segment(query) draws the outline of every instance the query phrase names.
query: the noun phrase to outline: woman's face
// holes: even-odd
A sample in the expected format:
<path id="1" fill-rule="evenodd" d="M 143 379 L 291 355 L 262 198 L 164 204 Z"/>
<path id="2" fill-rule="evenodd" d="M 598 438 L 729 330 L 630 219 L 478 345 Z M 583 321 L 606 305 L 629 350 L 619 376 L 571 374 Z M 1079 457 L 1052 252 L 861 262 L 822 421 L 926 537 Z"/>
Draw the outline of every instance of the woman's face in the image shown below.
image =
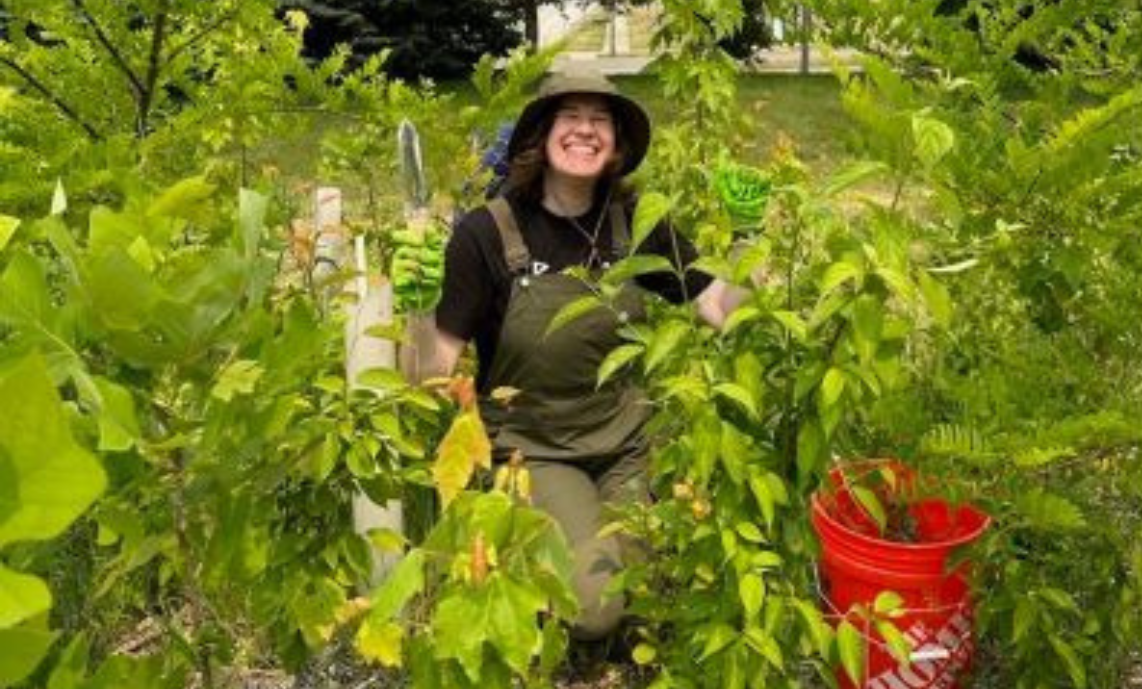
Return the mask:
<path id="1" fill-rule="evenodd" d="M 585 94 L 572 94 L 562 98 L 555 112 L 553 124 L 546 141 L 546 152 L 548 164 L 553 172 L 576 179 L 598 179 L 617 154 L 615 138 L 615 122 L 604 96 Z"/>

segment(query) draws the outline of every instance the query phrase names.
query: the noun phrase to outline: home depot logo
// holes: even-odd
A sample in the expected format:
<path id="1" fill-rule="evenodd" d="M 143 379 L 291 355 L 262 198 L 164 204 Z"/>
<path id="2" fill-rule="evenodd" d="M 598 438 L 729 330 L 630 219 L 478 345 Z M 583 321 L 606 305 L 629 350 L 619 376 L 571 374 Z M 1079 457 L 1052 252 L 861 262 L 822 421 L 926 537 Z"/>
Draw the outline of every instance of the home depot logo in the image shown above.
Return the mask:
<path id="1" fill-rule="evenodd" d="M 864 689 L 951 689 L 955 686 L 956 678 L 967 665 L 973 650 L 971 618 L 961 610 L 950 617 L 942 627 L 934 633 L 921 621 L 917 621 L 904 632 L 913 650 L 910 655 L 911 663 L 895 666 L 868 680 Z"/>

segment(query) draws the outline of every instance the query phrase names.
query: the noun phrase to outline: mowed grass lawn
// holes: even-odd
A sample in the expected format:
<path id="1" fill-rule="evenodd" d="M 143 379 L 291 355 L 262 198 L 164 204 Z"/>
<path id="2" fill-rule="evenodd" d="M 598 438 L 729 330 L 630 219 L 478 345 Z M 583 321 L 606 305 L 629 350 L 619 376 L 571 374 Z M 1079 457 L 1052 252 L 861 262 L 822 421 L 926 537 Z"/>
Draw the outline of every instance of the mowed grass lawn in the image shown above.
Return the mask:
<path id="1" fill-rule="evenodd" d="M 841 87 L 832 75 L 770 74 L 741 75 L 738 84 L 738 107 L 751 114 L 756 126 L 751 131 L 738 133 L 735 140 L 728 143 L 744 162 L 763 164 L 769 159 L 769 150 L 784 137 L 793 141 L 798 155 L 817 175 L 824 174 L 838 167 L 851 157 L 849 141 L 852 125 L 841 105 Z M 351 121 L 335 116 L 318 116 L 304 129 L 305 134 L 297 140 L 276 140 L 272 147 L 258 151 L 254 158 L 278 166 L 287 178 L 302 183 L 319 179 L 342 187 L 353 203 L 364 195 L 364 190 L 356 188 L 360 180 L 352 177 L 328 179 L 319 170 L 320 139 L 329 129 L 353 125 Z M 670 123 L 677 109 L 663 94 L 661 84 L 656 76 L 649 74 L 613 76 L 620 89 L 646 106 L 655 125 L 662 126 Z M 470 83 L 440 84 L 440 91 L 455 94 L 458 106 L 479 105 Z M 440 162 L 431 155 L 432 142 L 430 136 L 421 143 L 427 150 L 430 165 Z"/>
<path id="2" fill-rule="evenodd" d="M 833 75 L 749 74 L 738 78 L 738 107 L 752 115 L 758 126 L 748 139 L 739 142 L 742 157 L 748 162 L 764 162 L 770 149 L 784 136 L 794 141 L 798 156 L 817 172 L 827 172 L 849 157 L 850 132 L 852 124 L 841 105 L 841 85 Z M 655 76 L 642 75 L 612 77 L 621 90 L 647 107 L 654 124 L 668 124 L 671 120 L 674 107 L 663 95 L 661 85 Z"/>

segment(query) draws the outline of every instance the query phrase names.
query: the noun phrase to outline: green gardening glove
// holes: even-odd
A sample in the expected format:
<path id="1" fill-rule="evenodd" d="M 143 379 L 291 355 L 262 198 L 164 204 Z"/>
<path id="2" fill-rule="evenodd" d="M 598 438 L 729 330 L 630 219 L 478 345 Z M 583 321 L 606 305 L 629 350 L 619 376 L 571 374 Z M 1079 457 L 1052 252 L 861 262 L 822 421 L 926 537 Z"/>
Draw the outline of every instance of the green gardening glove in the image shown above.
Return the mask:
<path id="1" fill-rule="evenodd" d="M 716 167 L 714 175 L 714 187 L 723 205 L 736 225 L 758 226 L 763 218 L 772 187 L 772 181 L 766 173 L 755 167 L 723 161 Z"/>
<path id="2" fill-rule="evenodd" d="M 444 238 L 442 232 L 431 226 L 422 234 L 408 228 L 403 228 L 392 232 L 391 239 L 395 246 L 390 273 L 393 283 L 395 310 L 400 313 L 424 312 L 433 309 L 440 299 L 443 275 Z"/>

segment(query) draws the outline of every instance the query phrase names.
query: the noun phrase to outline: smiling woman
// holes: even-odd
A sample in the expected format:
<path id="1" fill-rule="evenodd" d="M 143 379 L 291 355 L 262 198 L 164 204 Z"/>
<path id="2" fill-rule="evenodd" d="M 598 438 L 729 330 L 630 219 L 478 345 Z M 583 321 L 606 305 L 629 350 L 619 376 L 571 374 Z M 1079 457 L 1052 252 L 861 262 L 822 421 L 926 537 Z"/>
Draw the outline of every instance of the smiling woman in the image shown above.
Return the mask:
<path id="1" fill-rule="evenodd" d="M 476 342 L 481 408 L 498 461 L 519 454 L 526 460 L 535 505 L 553 516 L 568 540 L 575 557 L 574 587 L 583 608 L 572 633 L 583 640 L 603 637 L 615 630 L 623 613 L 623 602 L 602 593 L 625 559 L 617 537 L 598 537 L 606 504 L 647 499 L 645 423 L 651 411 L 640 388 L 619 377 L 597 387 L 598 368 L 609 352 L 624 342 L 623 328 L 644 318 L 646 299 L 656 296 L 675 302 L 696 301 L 703 316 L 712 313 L 725 284 L 686 267 L 697 258 L 695 248 L 663 220 L 633 251 L 666 257 L 677 271 L 639 276 L 624 285 L 611 309 L 597 309 L 548 333 L 550 322 L 564 307 L 592 293 L 592 285 L 563 271 L 574 267 L 594 276 L 632 252 L 629 232 L 636 196 L 624 178 L 641 164 L 650 143 L 651 123 L 644 109 L 596 72 L 553 74 L 521 112 L 507 148 L 510 165 L 505 194 L 461 218 L 447 246 L 442 296 L 435 314 L 434 352 L 427 353 L 439 375 L 450 374 L 467 342 Z M 493 400 L 493 390 L 507 387 L 520 391 L 507 408 Z"/>

